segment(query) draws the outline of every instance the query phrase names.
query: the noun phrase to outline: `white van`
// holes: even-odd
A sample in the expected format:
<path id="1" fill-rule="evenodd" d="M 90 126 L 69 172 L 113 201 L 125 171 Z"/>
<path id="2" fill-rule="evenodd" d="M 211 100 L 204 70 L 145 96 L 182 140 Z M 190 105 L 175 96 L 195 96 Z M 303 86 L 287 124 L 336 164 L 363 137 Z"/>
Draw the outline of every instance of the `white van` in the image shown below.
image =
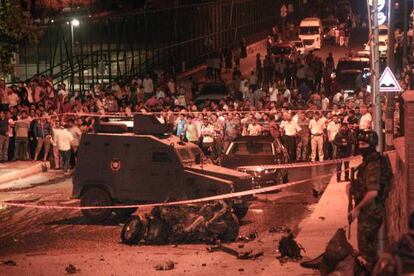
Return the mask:
<path id="1" fill-rule="evenodd" d="M 321 21 L 319 18 L 306 18 L 301 21 L 299 28 L 300 26 L 299 33 L 299 39 L 302 40 L 306 48 L 307 47 L 317 49 L 321 49 L 322 43 L 323 33 L 323 29 Z"/>

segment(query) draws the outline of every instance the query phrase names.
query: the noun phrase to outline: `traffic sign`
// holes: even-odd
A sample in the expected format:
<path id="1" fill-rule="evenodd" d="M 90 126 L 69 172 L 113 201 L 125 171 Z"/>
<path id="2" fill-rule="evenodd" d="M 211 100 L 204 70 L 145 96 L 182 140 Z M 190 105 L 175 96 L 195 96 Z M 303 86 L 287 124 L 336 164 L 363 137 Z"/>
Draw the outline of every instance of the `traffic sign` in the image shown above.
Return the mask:
<path id="1" fill-rule="evenodd" d="M 400 84 L 399 84 L 394 75 L 389 67 L 386 67 L 384 71 L 379 80 L 379 92 L 398 92 L 402 91 Z"/>
<path id="2" fill-rule="evenodd" d="M 287 16 L 288 10 L 285 4 L 283 4 L 280 10 L 280 16 L 284 18 L 285 17 Z"/>

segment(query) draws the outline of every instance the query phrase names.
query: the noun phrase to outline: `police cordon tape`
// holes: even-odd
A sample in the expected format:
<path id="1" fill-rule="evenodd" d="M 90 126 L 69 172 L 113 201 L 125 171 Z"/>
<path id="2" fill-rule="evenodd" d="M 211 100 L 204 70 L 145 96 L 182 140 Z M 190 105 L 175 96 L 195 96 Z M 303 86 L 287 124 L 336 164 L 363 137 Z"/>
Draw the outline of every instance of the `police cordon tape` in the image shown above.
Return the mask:
<path id="1" fill-rule="evenodd" d="M 266 110 L 230 110 L 200 111 L 194 111 L 188 110 L 183 107 L 181 111 L 146 111 L 143 107 L 141 110 L 143 111 L 131 112 L 107 112 L 103 113 L 99 112 L 63 112 L 57 114 L 76 116 L 106 117 L 132 117 L 136 114 L 153 115 L 165 115 L 172 114 L 176 115 L 203 114 L 253 114 L 257 113 L 262 114 L 269 114 L 267 115 L 282 113 L 300 113 L 317 112 L 320 114 L 325 112 L 338 111 L 340 110 L 326 109 L 327 110 L 310 109 L 292 109 L 272 110 L 274 111 Z"/>
<path id="2" fill-rule="evenodd" d="M 332 165 L 344 162 L 349 162 L 353 160 L 356 160 L 361 158 L 362 157 L 358 155 L 356 156 L 355 156 L 344 158 L 335 159 L 323 161 L 307 162 L 303 162 L 289 163 L 273 165 L 266 165 L 246 166 L 242 166 L 238 167 L 238 170 L 243 171 L 259 171 L 273 169 L 287 169 L 294 168 L 311 167 L 315 167 L 328 165 Z"/>
<path id="3" fill-rule="evenodd" d="M 149 207 L 170 206 L 192 204 L 200 203 L 218 200 L 228 199 L 264 193 L 278 190 L 290 187 L 296 185 L 308 182 L 308 181 L 330 177 L 332 177 L 332 173 L 321 175 L 308 179 L 294 181 L 283 184 L 275 185 L 263 188 L 252 189 L 250 190 L 207 197 L 196 199 L 185 200 L 172 202 L 153 203 L 147 204 L 125 205 L 97 206 L 72 206 L 50 205 L 41 205 L 20 203 L 16 203 L 8 201 L 0 201 L 0 205 L 14 207 L 18 207 L 34 209 L 50 209 L 73 210 L 79 210 L 102 209 L 116 209 L 139 208 Z"/>
<path id="4" fill-rule="evenodd" d="M 290 187 L 299 184 L 305 183 L 312 180 L 324 178 L 332 176 L 332 172 L 328 174 L 320 175 L 307 179 L 290 182 L 284 184 L 280 184 L 267 187 L 232 193 L 218 195 L 196 199 L 185 200 L 172 202 L 166 202 L 145 204 L 127 205 L 96 206 L 72 206 L 50 205 L 41 205 L 20 203 L 16 203 L 8 201 L 0 201 L 0 205 L 14 207 L 19 207 L 37 209 L 59 209 L 76 210 L 99 209 L 116 209 L 139 208 L 149 207 L 168 206 L 180 205 L 201 203 L 210 201 L 227 199 L 258 194 L 274 191 Z M 336 164 L 361 158 L 360 156 L 353 156 L 353 157 L 316 162 L 294 163 L 288 164 L 272 165 L 250 166 L 246 166 L 241 168 L 257 169 L 288 168 L 313 167 Z M 350 171 L 352 167 L 342 170 L 343 171 Z M 396 150 L 386 151 L 387 154 L 395 151 Z"/>
<path id="5" fill-rule="evenodd" d="M 292 110 L 294 109 L 270 111 L 266 110 L 262 111 L 257 110 L 251 111 L 213 111 L 188 111 L 184 109 L 180 111 L 170 111 L 154 112 L 150 111 L 130 112 L 107 112 L 103 113 L 97 112 L 69 112 L 53 113 L 48 115 L 35 117 L 32 119 L 37 119 L 55 117 L 71 116 L 80 117 L 110 118 L 132 118 L 135 114 L 152 115 L 193 115 L 202 114 L 206 115 L 210 114 L 219 116 L 225 114 L 261 114 L 274 115 L 280 113 L 297 113 L 301 112 L 305 113 L 312 112 L 317 112 L 321 113 L 335 111 L 333 110 Z"/>

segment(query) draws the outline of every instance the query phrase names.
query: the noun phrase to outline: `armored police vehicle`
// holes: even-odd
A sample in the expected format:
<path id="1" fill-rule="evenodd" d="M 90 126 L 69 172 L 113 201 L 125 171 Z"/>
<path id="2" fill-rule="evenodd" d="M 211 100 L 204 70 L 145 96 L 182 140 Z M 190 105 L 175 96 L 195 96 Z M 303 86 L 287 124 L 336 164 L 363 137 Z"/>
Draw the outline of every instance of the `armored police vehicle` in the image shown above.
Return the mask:
<path id="1" fill-rule="evenodd" d="M 81 206 L 104 206 L 163 202 L 198 198 L 252 189 L 251 177 L 247 174 L 217 166 L 212 164 L 205 159 L 200 148 L 194 144 L 181 141 L 178 137 L 166 134 L 168 130 L 168 126 L 159 122 L 155 116 L 138 114 L 134 116 L 133 131 L 129 132 L 126 124 L 118 123 L 101 123 L 99 132 L 82 135 L 78 155 L 78 160 L 73 181 L 73 198 L 80 198 Z M 127 215 L 133 213 L 136 209 L 86 209 L 82 210 L 83 215 L 94 221 L 102 221 L 108 218 L 112 213 Z M 230 201 L 238 218 L 244 217 L 248 209 L 248 202 L 252 197 L 239 197 Z"/>

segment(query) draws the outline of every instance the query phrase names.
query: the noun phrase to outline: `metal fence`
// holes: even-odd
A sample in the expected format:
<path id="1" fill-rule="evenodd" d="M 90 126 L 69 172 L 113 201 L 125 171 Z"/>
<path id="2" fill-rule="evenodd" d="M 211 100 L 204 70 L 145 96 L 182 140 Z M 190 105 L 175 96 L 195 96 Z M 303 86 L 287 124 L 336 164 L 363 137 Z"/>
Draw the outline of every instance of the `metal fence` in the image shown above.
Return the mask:
<path id="1" fill-rule="evenodd" d="M 128 79 L 132 76 L 159 69 L 176 73 L 204 62 L 207 56 L 221 48 L 232 47 L 244 37 L 251 42 L 257 34 L 267 31 L 277 22 L 278 11 L 280 3 L 274 0 L 240 0 L 238 1 L 221 1 L 203 4 L 181 6 L 165 9 L 93 19 L 87 16 L 79 18 L 80 24 L 71 31 L 71 24 L 67 22 L 56 23 L 45 28 L 41 41 L 36 45 L 23 45 L 20 50 L 18 63 L 15 67 L 15 79 L 26 80 L 37 74 L 52 75 L 55 82 L 66 82 L 73 89 L 85 89 L 99 82 L 108 82 Z"/>

